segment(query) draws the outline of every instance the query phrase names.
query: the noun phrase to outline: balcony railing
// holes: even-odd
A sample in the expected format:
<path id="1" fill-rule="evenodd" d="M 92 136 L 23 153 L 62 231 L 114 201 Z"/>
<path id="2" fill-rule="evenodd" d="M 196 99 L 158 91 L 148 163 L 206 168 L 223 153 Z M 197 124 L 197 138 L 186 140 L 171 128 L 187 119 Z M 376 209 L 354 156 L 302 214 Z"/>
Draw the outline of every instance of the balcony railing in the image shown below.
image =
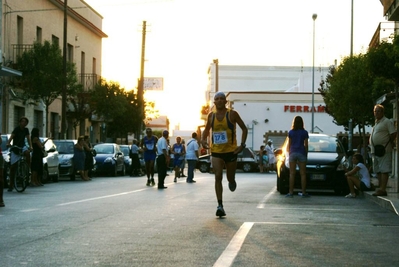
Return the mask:
<path id="1" fill-rule="evenodd" d="M 33 49 L 33 44 L 14 44 L 12 45 L 13 51 L 12 58 L 11 60 L 13 64 L 16 64 L 18 59 L 25 51 L 29 51 L 29 50 Z"/>
<path id="2" fill-rule="evenodd" d="M 87 91 L 94 90 L 95 86 L 99 80 L 100 80 L 101 76 L 94 73 L 81 73 L 78 78 L 81 85 L 82 83 L 84 91 Z"/>

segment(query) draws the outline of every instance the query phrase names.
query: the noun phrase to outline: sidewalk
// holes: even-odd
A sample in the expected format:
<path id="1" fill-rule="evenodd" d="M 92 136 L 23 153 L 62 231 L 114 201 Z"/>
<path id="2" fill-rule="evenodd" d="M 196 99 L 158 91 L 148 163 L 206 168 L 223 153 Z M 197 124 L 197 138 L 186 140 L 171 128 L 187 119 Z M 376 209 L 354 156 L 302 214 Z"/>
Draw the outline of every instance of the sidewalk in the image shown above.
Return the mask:
<path id="1" fill-rule="evenodd" d="M 373 201 L 384 208 L 388 209 L 392 211 L 397 215 L 399 215 L 398 210 L 399 212 L 399 194 L 397 191 L 397 183 L 396 179 L 389 178 L 388 182 L 387 191 L 388 196 L 382 196 L 384 197 L 379 196 L 377 197 L 371 195 L 374 193 L 373 191 L 365 192 L 364 193 L 365 198 L 369 199 Z M 372 177 L 372 181 L 374 184 L 378 184 L 378 183 L 377 179 L 373 178 Z"/>

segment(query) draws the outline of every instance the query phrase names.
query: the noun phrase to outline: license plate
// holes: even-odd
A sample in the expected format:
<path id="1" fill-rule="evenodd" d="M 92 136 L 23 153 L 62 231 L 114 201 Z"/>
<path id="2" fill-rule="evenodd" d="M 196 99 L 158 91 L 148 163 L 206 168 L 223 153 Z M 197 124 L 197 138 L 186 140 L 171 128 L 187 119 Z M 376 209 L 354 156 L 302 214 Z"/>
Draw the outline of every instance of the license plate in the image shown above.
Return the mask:
<path id="1" fill-rule="evenodd" d="M 319 181 L 321 180 L 325 180 L 325 175 L 323 174 L 312 174 L 311 176 L 311 180 L 315 180 Z"/>

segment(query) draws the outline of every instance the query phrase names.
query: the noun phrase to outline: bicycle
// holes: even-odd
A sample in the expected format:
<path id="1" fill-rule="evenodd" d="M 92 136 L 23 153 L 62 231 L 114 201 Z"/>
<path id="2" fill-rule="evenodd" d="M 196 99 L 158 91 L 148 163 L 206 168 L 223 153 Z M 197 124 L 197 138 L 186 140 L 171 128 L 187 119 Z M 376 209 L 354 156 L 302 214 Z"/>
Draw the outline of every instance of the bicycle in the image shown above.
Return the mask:
<path id="1" fill-rule="evenodd" d="M 10 149 L 13 153 L 21 157 L 20 158 L 16 163 L 17 165 L 15 173 L 14 181 L 14 185 L 13 185 L 17 192 L 23 192 L 30 183 L 30 176 L 28 162 L 27 164 L 26 158 L 23 151 L 21 147 L 15 146 L 11 146 Z"/>

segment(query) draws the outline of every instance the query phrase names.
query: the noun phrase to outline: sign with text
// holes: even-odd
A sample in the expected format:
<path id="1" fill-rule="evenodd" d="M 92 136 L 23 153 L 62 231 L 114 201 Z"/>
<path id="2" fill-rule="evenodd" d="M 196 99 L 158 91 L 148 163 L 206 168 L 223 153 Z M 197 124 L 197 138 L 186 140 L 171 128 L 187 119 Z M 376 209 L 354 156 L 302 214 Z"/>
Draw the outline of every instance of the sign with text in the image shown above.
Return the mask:
<path id="1" fill-rule="evenodd" d="M 163 78 L 161 77 L 145 77 L 144 80 L 144 90 L 158 90 L 162 91 L 163 89 Z"/>

